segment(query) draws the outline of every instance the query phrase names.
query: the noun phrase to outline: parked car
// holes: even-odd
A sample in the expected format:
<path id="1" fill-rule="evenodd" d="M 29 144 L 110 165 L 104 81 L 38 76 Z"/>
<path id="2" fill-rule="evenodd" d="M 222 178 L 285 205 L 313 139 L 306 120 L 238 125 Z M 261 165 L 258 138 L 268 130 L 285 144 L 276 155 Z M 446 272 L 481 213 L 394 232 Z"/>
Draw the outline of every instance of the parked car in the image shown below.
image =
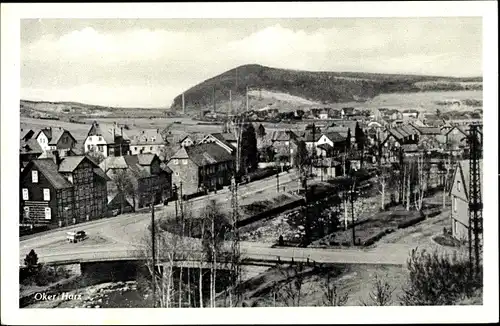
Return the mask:
<path id="1" fill-rule="evenodd" d="M 87 237 L 85 232 L 83 231 L 69 231 L 71 232 L 67 232 L 67 240 L 71 243 L 75 243 L 83 240 Z"/>

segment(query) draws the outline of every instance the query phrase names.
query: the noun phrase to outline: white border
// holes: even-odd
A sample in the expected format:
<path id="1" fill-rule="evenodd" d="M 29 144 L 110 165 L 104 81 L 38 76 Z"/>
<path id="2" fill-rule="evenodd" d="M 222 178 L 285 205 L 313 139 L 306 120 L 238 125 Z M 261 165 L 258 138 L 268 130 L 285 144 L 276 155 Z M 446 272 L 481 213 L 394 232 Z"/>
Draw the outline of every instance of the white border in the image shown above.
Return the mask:
<path id="1" fill-rule="evenodd" d="M 1 310 L 2 324 L 121 324 L 125 323 L 148 324 L 162 323 L 175 324 L 237 323 L 246 324 L 277 323 L 394 323 L 441 322 L 445 323 L 468 322 L 498 322 L 498 182 L 496 174 L 498 159 L 498 123 L 498 31 L 497 4 L 493 1 L 457 1 L 453 2 L 435 2 L 303 3 L 226 3 L 140 4 L 136 3 L 116 4 L 1 4 L 1 158 L 1 207 L 2 227 Z M 485 281 L 483 306 L 471 307 L 464 306 L 450 307 L 386 307 L 300 308 L 200 309 L 195 312 L 191 310 L 109 309 L 104 310 L 28 309 L 19 310 L 18 305 L 18 273 L 17 206 L 19 194 L 17 190 L 19 165 L 17 136 L 19 132 L 20 50 L 19 19 L 27 18 L 229 18 L 328 17 L 398 17 L 483 16 L 484 136 L 485 147 L 484 158 L 484 201 L 485 237 L 484 271 Z"/>

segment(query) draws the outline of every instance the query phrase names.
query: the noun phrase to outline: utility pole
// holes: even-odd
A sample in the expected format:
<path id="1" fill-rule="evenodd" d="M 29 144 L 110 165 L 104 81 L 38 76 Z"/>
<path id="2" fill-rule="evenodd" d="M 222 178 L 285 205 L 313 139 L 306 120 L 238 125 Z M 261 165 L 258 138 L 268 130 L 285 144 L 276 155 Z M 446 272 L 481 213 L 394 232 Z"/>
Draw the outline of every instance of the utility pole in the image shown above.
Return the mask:
<path id="1" fill-rule="evenodd" d="M 480 271 L 480 257 L 482 230 L 483 226 L 482 215 L 482 211 L 483 207 L 481 191 L 480 161 L 482 157 L 482 147 L 481 149 L 482 141 L 478 132 L 478 125 L 471 125 L 469 132 L 469 145 L 470 149 L 469 168 L 469 182 L 470 186 L 469 193 L 469 252 L 471 272 L 475 272 L 476 276 Z M 472 256 L 472 247 L 474 247 L 474 260 Z M 475 265 L 475 270 L 473 270 L 473 265 Z"/>
<path id="2" fill-rule="evenodd" d="M 152 248 L 152 290 L 153 308 L 157 307 L 156 306 L 155 285 L 156 281 L 155 268 L 156 270 L 155 261 L 155 226 L 154 207 L 154 203 L 155 202 L 151 201 L 151 220 Z"/>
<path id="3" fill-rule="evenodd" d="M 356 244 L 355 232 L 355 228 L 354 209 L 354 191 L 355 183 L 353 183 L 352 188 L 350 192 L 351 209 L 352 223 L 352 230 L 353 246 L 357 245 Z"/>
<path id="4" fill-rule="evenodd" d="M 175 199 L 175 216 L 176 222 L 177 224 L 179 220 L 178 211 L 178 201 L 179 199 L 177 189 L 177 185 L 174 184 L 173 189 L 174 189 Z"/>
<path id="5" fill-rule="evenodd" d="M 277 192 L 279 192 L 279 170 L 277 170 L 276 179 L 277 179 L 277 183 L 276 188 L 277 186 Z"/>

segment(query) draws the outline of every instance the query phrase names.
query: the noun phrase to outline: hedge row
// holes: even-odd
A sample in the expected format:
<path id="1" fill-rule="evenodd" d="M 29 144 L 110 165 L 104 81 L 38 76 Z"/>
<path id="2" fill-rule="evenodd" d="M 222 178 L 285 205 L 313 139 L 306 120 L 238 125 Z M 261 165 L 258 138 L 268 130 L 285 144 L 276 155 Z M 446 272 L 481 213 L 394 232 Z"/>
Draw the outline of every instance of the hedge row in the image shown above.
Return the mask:
<path id="1" fill-rule="evenodd" d="M 391 228 L 387 228 L 366 239 L 363 241 L 362 242 L 363 246 L 369 246 L 373 244 L 384 236 L 394 231 L 395 230 Z"/>
<path id="2" fill-rule="evenodd" d="M 399 223 L 398 225 L 398 229 L 402 229 L 416 224 L 424 220 L 425 220 L 425 216 L 422 213 L 421 215 L 407 220 Z"/>

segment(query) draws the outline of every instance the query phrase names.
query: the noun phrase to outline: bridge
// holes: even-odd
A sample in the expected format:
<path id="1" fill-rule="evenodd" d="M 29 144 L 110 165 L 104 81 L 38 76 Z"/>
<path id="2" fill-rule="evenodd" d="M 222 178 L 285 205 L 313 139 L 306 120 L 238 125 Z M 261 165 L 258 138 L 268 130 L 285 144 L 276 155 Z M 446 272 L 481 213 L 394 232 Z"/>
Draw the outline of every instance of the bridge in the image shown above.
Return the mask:
<path id="1" fill-rule="evenodd" d="M 268 243 L 244 242 L 240 243 L 242 264 L 270 264 L 296 262 L 312 262 L 326 264 L 372 264 L 405 265 L 411 247 L 385 245 L 366 250 L 358 249 L 332 249 L 310 248 L 280 247 L 271 247 Z M 36 251 L 39 258 L 39 262 L 53 265 L 76 264 L 98 262 L 146 260 L 150 256 L 150 252 L 131 246 L 116 245 L 102 247 L 104 246 L 83 246 L 72 248 L 66 248 L 56 253 L 52 250 L 42 248 Z M 178 252 L 172 261 L 180 267 L 200 267 L 201 251 L 188 251 Z M 157 253 L 157 261 L 160 263 L 171 260 L 166 257 Z M 25 256 L 28 252 L 20 251 L 20 265 L 23 265 Z M 223 263 L 228 264 L 227 259 Z M 209 262 L 204 262 L 208 266 Z"/>

